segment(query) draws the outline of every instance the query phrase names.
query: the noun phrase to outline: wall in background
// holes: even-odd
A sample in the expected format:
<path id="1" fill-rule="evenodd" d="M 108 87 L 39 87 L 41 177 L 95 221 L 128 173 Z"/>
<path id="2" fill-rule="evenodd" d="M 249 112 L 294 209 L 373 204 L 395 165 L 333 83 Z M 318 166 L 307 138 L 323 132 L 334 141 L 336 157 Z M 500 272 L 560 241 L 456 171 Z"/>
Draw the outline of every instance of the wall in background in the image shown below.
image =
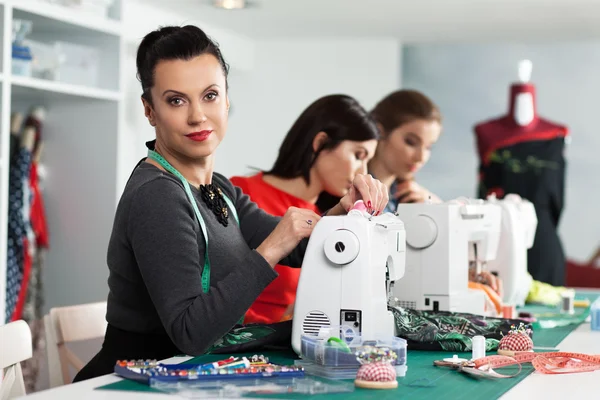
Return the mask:
<path id="1" fill-rule="evenodd" d="M 321 96 L 336 93 L 348 94 L 358 99 L 365 107 L 370 108 L 384 95 L 400 87 L 401 47 L 397 40 L 385 39 L 364 40 L 360 39 L 334 40 L 279 40 L 259 41 L 255 43 L 254 65 L 251 71 L 233 71 L 230 84 L 232 109 L 228 134 L 218 151 L 216 170 L 228 176 L 251 173 L 251 167 L 264 169 L 272 166 L 283 138 L 296 119 L 307 106 Z"/>
<path id="2" fill-rule="evenodd" d="M 423 184 L 445 199 L 465 195 L 474 196 L 476 192 L 476 174 L 478 163 L 476 154 L 473 127 L 478 122 L 508 113 L 509 85 L 517 79 L 517 63 L 526 58 L 533 62 L 532 82 L 536 85 L 538 111 L 541 116 L 566 125 L 571 129 L 572 141 L 566 150 L 567 167 L 565 208 L 560 225 L 560 233 L 568 256 L 577 259 L 587 259 L 600 243 L 600 211 L 598 205 L 600 194 L 600 164 L 597 157 L 600 141 L 598 117 L 598 94 L 600 90 L 600 75 L 597 71 L 600 64 L 600 42 L 566 42 L 550 44 L 465 44 L 457 45 L 449 44 L 405 46 L 403 54 L 403 86 L 423 91 L 439 105 L 444 116 L 444 133 L 434 149 L 431 160 L 418 177 Z"/>

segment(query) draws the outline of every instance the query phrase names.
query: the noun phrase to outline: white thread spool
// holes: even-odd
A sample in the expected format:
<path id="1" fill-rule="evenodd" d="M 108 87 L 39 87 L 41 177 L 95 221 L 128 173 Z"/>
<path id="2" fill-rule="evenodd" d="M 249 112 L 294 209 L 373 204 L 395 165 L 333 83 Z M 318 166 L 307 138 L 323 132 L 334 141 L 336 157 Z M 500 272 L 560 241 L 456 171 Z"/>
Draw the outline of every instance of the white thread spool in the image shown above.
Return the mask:
<path id="1" fill-rule="evenodd" d="M 474 336 L 472 339 L 472 360 L 473 360 L 485 357 L 486 349 L 485 337 L 483 336 L 477 335 L 479 336 Z"/>
<path id="2" fill-rule="evenodd" d="M 574 297 L 575 293 L 573 291 L 569 290 L 563 293 L 562 294 L 562 303 L 561 312 L 570 314 L 574 314 Z"/>

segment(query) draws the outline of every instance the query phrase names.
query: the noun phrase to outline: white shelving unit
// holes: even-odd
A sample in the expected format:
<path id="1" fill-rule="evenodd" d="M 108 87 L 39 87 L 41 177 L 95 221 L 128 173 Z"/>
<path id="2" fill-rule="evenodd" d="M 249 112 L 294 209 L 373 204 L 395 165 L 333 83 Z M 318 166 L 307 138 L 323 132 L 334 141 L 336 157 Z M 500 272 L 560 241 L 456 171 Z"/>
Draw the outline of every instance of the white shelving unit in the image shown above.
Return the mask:
<path id="1" fill-rule="evenodd" d="M 105 282 L 107 277 L 106 250 L 116 206 L 118 145 L 123 124 L 123 98 L 122 69 L 124 54 L 124 40 L 121 20 L 123 0 L 116 0 L 107 17 L 90 15 L 77 10 L 40 0 L 0 0 L 0 105 L 0 321 L 4 321 L 6 285 L 8 188 L 9 171 L 10 115 L 16 111 L 26 114 L 32 106 L 41 105 L 47 109 L 42 134 L 44 145 L 42 164 L 48 173 L 42 185 L 50 239 L 50 248 L 44 264 L 44 282 L 46 294 L 46 309 L 55 306 L 95 301 L 106 297 L 106 291 L 100 292 L 98 281 Z M 13 18 L 33 21 L 31 39 L 46 43 L 61 41 L 93 47 L 100 53 L 99 75 L 95 85 L 77 85 L 55 81 L 13 75 L 11 69 L 11 39 Z"/>

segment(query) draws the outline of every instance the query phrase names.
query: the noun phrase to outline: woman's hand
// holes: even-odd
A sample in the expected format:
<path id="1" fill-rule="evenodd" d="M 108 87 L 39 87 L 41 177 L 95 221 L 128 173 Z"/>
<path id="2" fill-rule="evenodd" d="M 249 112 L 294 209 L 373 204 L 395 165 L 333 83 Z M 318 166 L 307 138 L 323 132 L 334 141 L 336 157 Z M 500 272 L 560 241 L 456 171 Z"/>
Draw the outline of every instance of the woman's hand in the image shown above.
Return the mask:
<path id="1" fill-rule="evenodd" d="M 394 195 L 394 198 L 398 200 L 399 203 L 422 203 L 430 199 L 434 203 L 442 203 L 441 199 L 429 191 L 412 180 L 401 182 L 397 185 Z"/>
<path id="2" fill-rule="evenodd" d="M 482 271 L 478 276 L 472 267 L 469 271 L 469 280 L 473 282 L 483 283 L 491 287 L 491 289 L 495 291 L 499 296 L 503 297 L 503 289 L 502 280 L 498 277 L 487 271 Z"/>
<path id="3" fill-rule="evenodd" d="M 290 207 L 275 228 L 271 233 L 256 250 L 260 254 L 264 257 L 267 262 L 273 267 L 282 259 L 289 255 L 297 246 L 302 239 L 309 237 L 312 232 L 314 227 L 321 217 L 310 210 Z"/>
<path id="4" fill-rule="evenodd" d="M 345 214 L 352 208 L 357 200 L 363 200 L 368 212 L 373 215 L 377 215 L 383 212 L 389 200 L 389 195 L 386 186 L 378 180 L 374 178 L 369 174 L 367 175 L 359 174 L 355 176 L 352 185 L 345 196 L 339 201 L 339 206 Z M 330 215 L 342 214 L 342 212 L 335 212 Z"/>

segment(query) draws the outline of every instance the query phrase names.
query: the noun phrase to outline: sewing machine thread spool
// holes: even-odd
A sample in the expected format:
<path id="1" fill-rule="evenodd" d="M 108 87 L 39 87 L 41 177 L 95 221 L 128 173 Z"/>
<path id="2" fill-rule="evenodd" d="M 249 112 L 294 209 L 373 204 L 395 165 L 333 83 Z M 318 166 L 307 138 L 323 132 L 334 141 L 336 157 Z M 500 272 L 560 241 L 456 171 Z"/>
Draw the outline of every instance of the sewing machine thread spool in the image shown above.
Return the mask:
<path id="1" fill-rule="evenodd" d="M 367 212 L 367 207 L 364 202 L 363 200 L 357 200 L 354 204 L 351 210 L 357 210 Z"/>
<path id="2" fill-rule="evenodd" d="M 506 319 L 511 319 L 515 318 L 516 310 L 516 309 L 515 305 L 509 304 L 504 304 L 502 308 L 502 317 Z"/>
<path id="3" fill-rule="evenodd" d="M 480 335 L 479 335 L 472 337 L 472 359 L 474 360 L 476 359 L 485 357 L 486 348 L 486 344 L 485 337 Z"/>
<path id="4" fill-rule="evenodd" d="M 574 314 L 574 292 L 569 290 L 563 293 L 562 294 L 561 312 L 570 314 Z"/>

